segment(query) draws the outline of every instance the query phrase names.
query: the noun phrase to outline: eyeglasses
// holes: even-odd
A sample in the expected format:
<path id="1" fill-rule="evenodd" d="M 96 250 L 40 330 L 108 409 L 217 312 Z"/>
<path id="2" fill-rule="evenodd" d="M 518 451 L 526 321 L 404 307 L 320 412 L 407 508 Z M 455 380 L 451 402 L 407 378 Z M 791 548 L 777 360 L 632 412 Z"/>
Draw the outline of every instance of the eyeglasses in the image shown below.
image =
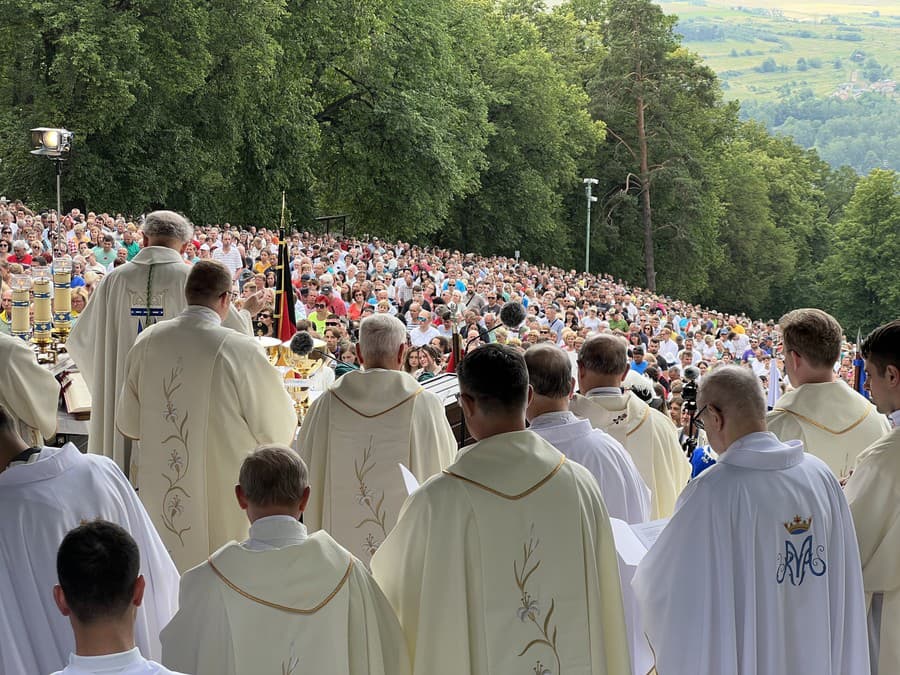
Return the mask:
<path id="1" fill-rule="evenodd" d="M 417 317 L 416 321 L 422 323 L 424 323 L 428 321 L 428 319 L 424 317 Z"/>
<path id="2" fill-rule="evenodd" d="M 259 316 L 262 319 L 268 319 L 272 318 L 272 314 L 266 313 L 260 313 Z"/>
<path id="3" fill-rule="evenodd" d="M 315 306 L 316 308 L 321 309 L 325 308 L 326 306 L 325 304 L 317 303 Z"/>
<path id="4" fill-rule="evenodd" d="M 703 412 L 707 409 L 708 405 L 705 405 L 697 411 L 692 417 L 693 423 L 696 428 L 700 430 L 705 430 L 705 425 L 700 418 Z"/>

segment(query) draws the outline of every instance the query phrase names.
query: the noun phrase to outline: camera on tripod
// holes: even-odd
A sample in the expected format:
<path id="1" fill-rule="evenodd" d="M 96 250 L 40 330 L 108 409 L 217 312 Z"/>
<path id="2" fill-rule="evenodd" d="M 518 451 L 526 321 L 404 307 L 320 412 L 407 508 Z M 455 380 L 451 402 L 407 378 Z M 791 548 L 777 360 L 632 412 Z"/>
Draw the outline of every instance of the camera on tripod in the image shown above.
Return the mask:
<path id="1" fill-rule="evenodd" d="M 697 398 L 698 388 L 697 380 L 700 375 L 699 369 L 693 366 L 689 366 L 684 369 L 684 383 L 681 394 L 683 401 L 682 411 L 690 413 L 687 432 L 685 439 L 682 443 L 683 450 L 689 459 L 692 457 L 693 453 L 697 446 L 698 427 L 696 425 Z"/>

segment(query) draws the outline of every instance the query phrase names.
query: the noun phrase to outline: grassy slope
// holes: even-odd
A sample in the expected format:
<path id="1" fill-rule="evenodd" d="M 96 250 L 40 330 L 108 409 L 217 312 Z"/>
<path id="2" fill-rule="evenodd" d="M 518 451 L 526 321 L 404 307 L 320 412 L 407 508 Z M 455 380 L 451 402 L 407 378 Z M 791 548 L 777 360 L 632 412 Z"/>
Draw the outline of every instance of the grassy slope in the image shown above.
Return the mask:
<path id="1" fill-rule="evenodd" d="M 745 36 L 708 41 L 684 41 L 685 46 L 701 55 L 727 85 L 726 97 L 741 99 L 776 99 L 780 87 L 787 84 L 792 88 L 809 87 L 819 96 L 828 96 L 841 83 L 850 81 L 859 66 L 848 58 L 859 48 L 883 65 L 895 67 L 892 78 L 900 80 L 900 3 L 846 0 L 815 2 L 808 0 L 707 0 L 702 4 L 681 0 L 676 1 L 658 0 L 665 13 L 678 15 L 681 21 L 700 20 L 718 25 L 729 35 L 739 29 Z M 836 25 L 823 22 L 837 16 L 844 27 L 858 28 L 863 41 L 839 41 L 834 36 L 848 31 L 838 31 Z M 737 6 L 781 9 L 784 19 L 753 15 L 732 8 Z M 788 72 L 759 73 L 753 70 L 769 57 L 774 58 L 778 66 L 788 66 Z M 822 67 L 799 71 L 795 64 L 800 57 L 822 59 Z M 781 44 L 759 39 L 760 35 L 768 33 L 781 40 Z M 809 31 L 813 37 L 798 37 L 790 32 Z M 841 58 L 842 66 L 837 70 L 832 63 Z M 872 17 L 873 10 L 880 11 L 881 17 Z M 748 49 L 754 55 L 742 55 Z M 740 56 L 730 56 L 734 49 Z"/>

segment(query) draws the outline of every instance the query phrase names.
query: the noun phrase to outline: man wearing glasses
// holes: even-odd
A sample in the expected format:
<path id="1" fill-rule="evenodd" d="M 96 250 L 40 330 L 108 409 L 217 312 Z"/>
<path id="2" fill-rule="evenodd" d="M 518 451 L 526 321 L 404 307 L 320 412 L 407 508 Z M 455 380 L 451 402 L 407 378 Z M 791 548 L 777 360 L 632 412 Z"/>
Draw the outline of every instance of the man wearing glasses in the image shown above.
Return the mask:
<path id="1" fill-rule="evenodd" d="M 721 366 L 702 379 L 698 395 L 698 418 L 719 458 L 717 463 L 688 485 L 679 498 L 676 512 L 638 567 L 633 583 L 648 640 L 653 650 L 658 672 L 674 675 L 701 673 L 732 675 L 752 673 L 869 673 L 865 604 L 860 558 L 850 512 L 838 481 L 823 462 L 806 451 L 801 441 L 783 443 L 765 429 L 766 402 L 759 380 L 750 370 L 736 366 Z M 685 627 L 711 627 L 715 638 L 686 641 Z"/>
<path id="2" fill-rule="evenodd" d="M 232 310 L 232 279 L 230 270 L 218 261 L 200 261 L 189 269 L 184 291 L 185 307 L 178 316 L 148 328 L 140 335 L 126 358 L 124 382 L 116 410 L 116 428 L 127 438 L 140 441 L 140 450 L 132 454 L 133 481 L 180 573 L 204 561 L 208 555 L 233 539 L 241 541 L 247 537 L 248 523 L 232 502 L 234 480 L 247 449 L 270 443 L 291 444 L 297 420 L 292 401 L 258 341 L 222 325 Z"/>
<path id="3" fill-rule="evenodd" d="M 428 344 L 434 338 L 440 336 L 440 332 L 432 324 L 432 313 L 426 310 L 421 310 L 416 317 L 416 326 L 410 333 L 411 346 L 415 348 Z"/>

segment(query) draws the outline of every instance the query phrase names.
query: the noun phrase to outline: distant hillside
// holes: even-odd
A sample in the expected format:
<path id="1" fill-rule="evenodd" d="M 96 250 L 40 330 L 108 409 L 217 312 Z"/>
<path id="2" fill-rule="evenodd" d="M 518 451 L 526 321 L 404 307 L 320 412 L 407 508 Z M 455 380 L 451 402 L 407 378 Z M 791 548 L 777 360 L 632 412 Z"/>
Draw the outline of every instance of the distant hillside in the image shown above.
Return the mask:
<path id="1" fill-rule="evenodd" d="M 659 0 L 665 12 L 679 16 L 678 30 L 687 47 L 701 55 L 718 74 L 728 97 L 743 100 L 774 100 L 794 90 L 809 88 L 818 96 L 839 96 L 846 99 L 868 91 L 894 96 L 898 92 L 894 70 L 900 61 L 900 7 L 897 3 L 857 2 L 842 0 L 819 2 L 812 0 L 710 0 L 674 1 Z"/>
<path id="2" fill-rule="evenodd" d="M 683 36 L 683 45 L 701 55 L 718 74 L 726 98 L 741 100 L 743 117 L 761 120 L 771 132 L 791 136 L 800 146 L 814 148 L 833 166 L 849 165 L 862 175 L 877 167 L 900 170 L 900 94 L 897 81 L 900 76 L 900 7 L 897 3 L 845 0 L 819 2 L 812 0 L 658 0 L 665 12 L 679 16 L 677 31 Z"/>

